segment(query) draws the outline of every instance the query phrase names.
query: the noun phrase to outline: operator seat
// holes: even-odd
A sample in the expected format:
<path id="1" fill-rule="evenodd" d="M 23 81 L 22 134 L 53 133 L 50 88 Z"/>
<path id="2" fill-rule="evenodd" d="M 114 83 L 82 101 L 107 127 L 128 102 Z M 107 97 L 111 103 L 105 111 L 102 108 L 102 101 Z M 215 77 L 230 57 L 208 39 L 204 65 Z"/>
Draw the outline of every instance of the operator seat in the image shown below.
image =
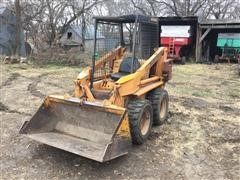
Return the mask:
<path id="1" fill-rule="evenodd" d="M 111 74 L 110 77 L 112 80 L 116 81 L 120 79 L 122 77 L 130 74 L 136 72 L 137 69 L 141 66 L 137 58 L 135 57 L 133 60 L 133 70 L 131 69 L 132 65 L 132 57 L 126 57 L 128 58 L 124 58 L 121 63 L 119 68 L 119 72 Z"/>

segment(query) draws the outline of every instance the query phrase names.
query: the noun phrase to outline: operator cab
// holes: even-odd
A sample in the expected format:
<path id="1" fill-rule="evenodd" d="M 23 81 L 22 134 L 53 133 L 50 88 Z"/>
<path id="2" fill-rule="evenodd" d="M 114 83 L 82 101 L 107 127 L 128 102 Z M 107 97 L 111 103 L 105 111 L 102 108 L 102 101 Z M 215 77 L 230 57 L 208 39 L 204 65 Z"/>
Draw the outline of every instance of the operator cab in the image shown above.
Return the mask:
<path id="1" fill-rule="evenodd" d="M 127 57 L 122 60 L 120 65 L 119 70 L 117 73 L 110 74 L 110 78 L 115 81 L 119 80 L 122 77 L 130 74 L 136 72 L 137 69 L 141 66 L 139 60 L 138 62 L 138 58 L 134 57 L 136 58 L 131 57 Z"/>
<path id="2" fill-rule="evenodd" d="M 141 15 L 124 15 L 126 16 L 112 17 L 95 17 L 94 38 L 93 51 L 92 68 L 90 80 L 90 87 L 91 91 L 95 98 L 100 99 L 105 99 L 110 96 L 115 86 L 116 81 L 117 81 L 123 77 L 131 74 L 136 72 L 141 66 L 154 52 L 154 48 L 159 47 L 159 35 L 158 26 L 159 26 L 157 18 L 149 17 Z"/>

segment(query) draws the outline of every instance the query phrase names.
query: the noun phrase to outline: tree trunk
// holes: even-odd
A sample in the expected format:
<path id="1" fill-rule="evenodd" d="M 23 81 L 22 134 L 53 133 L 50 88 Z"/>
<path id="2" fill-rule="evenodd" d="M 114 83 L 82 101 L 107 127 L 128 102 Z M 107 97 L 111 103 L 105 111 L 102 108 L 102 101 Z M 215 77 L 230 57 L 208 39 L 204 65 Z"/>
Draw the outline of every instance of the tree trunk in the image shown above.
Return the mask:
<path id="1" fill-rule="evenodd" d="M 82 31 L 82 51 L 86 50 L 85 49 L 85 42 L 86 28 L 86 23 L 85 14 L 82 14 L 82 26 L 81 24 L 82 28 L 81 27 Z"/>
<path id="2" fill-rule="evenodd" d="M 14 52 L 18 59 L 20 56 L 20 52 L 21 40 L 20 35 L 21 37 L 21 13 L 20 4 L 20 0 L 15 0 L 15 5 L 16 21 L 16 26 L 15 24 L 16 29 L 16 33 L 15 48 L 15 52 Z"/>

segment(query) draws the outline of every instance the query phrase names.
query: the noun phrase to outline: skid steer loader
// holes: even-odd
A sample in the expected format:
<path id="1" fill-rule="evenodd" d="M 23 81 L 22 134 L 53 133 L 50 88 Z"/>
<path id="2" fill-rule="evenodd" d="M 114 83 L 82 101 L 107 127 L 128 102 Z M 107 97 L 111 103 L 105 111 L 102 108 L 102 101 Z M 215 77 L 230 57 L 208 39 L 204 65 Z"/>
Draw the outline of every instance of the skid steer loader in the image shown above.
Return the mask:
<path id="1" fill-rule="evenodd" d="M 107 161 L 123 155 L 127 153 L 132 144 L 141 144 L 147 139 L 151 132 L 152 125 L 160 125 L 166 120 L 168 108 L 168 93 L 164 88 L 165 84 L 171 77 L 171 63 L 167 59 L 167 50 L 158 46 L 159 35 L 158 28 L 158 21 L 148 17 L 137 15 L 129 15 L 118 17 L 95 17 L 94 48 L 94 54 L 92 60 L 92 66 L 86 68 L 80 73 L 75 81 L 75 88 L 73 96 L 67 95 L 52 95 L 45 98 L 44 102 L 30 121 L 26 121 L 19 132 L 39 142 L 68 151 L 87 158 L 101 162 Z M 128 38 L 124 37 L 124 33 Z"/>

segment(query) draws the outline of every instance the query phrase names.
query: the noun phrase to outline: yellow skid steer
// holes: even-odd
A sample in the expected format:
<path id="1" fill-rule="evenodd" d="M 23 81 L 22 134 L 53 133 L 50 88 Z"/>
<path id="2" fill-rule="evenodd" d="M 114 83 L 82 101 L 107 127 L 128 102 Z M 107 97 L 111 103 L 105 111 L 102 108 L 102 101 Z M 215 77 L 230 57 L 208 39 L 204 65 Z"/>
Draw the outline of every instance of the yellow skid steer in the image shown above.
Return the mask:
<path id="1" fill-rule="evenodd" d="M 75 81 L 75 88 L 73 96 L 64 96 L 52 95 L 47 97 L 34 116 L 23 124 L 20 133 L 25 135 L 39 142 L 71 152 L 81 156 L 101 162 L 107 161 L 123 155 L 127 153 L 132 144 L 141 144 L 147 139 L 151 132 L 152 125 L 160 125 L 166 120 L 168 109 L 168 93 L 164 88 L 165 84 L 171 77 L 171 62 L 167 59 L 167 50 L 164 48 L 155 48 L 159 39 L 158 25 L 157 21 L 145 16 L 135 15 L 128 15 L 119 17 L 95 17 L 94 50 L 94 54 L 92 60 L 92 66 L 86 68 L 80 73 Z M 135 27 L 130 30 L 133 32 L 128 32 L 129 28 L 127 24 L 131 24 Z M 131 38 L 126 40 L 124 34 Z"/>

